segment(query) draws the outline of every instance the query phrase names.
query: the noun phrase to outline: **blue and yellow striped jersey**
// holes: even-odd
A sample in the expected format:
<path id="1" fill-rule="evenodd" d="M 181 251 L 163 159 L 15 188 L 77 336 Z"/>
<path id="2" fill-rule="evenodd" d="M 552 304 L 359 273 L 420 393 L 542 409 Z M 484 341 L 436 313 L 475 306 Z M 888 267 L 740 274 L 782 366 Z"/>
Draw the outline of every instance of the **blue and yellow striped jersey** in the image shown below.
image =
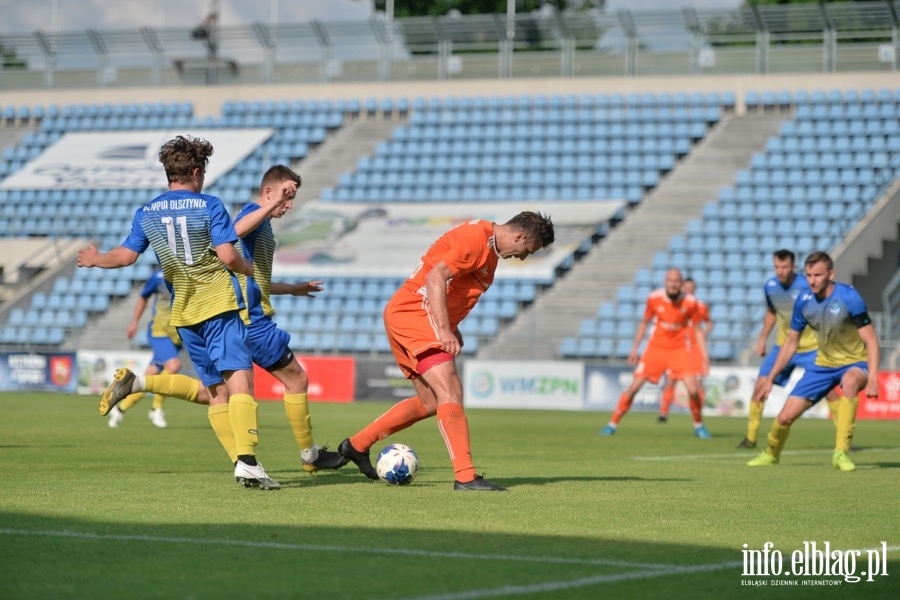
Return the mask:
<path id="1" fill-rule="evenodd" d="M 220 199 L 214 196 L 182 190 L 167 191 L 136 211 L 132 224 L 131 232 L 122 245 L 139 253 L 152 246 L 173 295 L 170 323 L 174 326 L 188 326 L 203 322 L 219 314 L 243 308 L 243 298 L 236 276 L 224 266 L 216 254 L 215 246 L 238 241 L 232 221 Z"/>
<path id="2" fill-rule="evenodd" d="M 777 278 L 773 276 L 766 283 L 764 288 L 767 305 L 776 314 L 776 344 L 781 347 L 789 332 L 794 306 L 798 298 L 809 289 L 805 276 L 799 274 L 795 274 L 793 281 L 788 287 L 784 287 Z M 815 334 L 810 328 L 805 328 L 801 334 L 797 352 L 808 352 L 816 349 L 818 344 Z"/>
<path id="3" fill-rule="evenodd" d="M 802 294 L 795 305 L 791 325 L 792 330 L 800 331 L 807 325 L 814 330 L 818 341 L 817 365 L 825 367 L 838 367 L 867 360 L 866 348 L 858 332 L 858 327 L 854 318 L 867 313 L 867 307 L 858 292 L 852 286 L 835 282 L 833 293 L 820 301 L 811 291 Z"/>
<path id="4" fill-rule="evenodd" d="M 152 298 L 150 334 L 155 337 L 170 337 L 174 343 L 180 344 L 181 340 L 176 328 L 170 324 L 172 297 L 171 291 L 166 283 L 161 269 L 156 269 L 146 282 L 140 293 L 141 297 L 148 301 Z"/>
<path id="5" fill-rule="evenodd" d="M 275 311 L 270 302 L 270 297 L 274 256 L 276 242 L 270 219 L 265 219 L 259 226 L 241 238 L 240 245 L 243 256 L 254 264 L 254 278 L 249 278 L 239 275 L 241 287 L 246 297 L 255 300 L 258 296 L 258 302 L 248 301 L 247 306 L 240 314 L 247 324 L 257 321 L 264 316 L 271 316 Z M 238 222 L 247 215 L 261 208 L 259 204 L 251 202 L 245 205 L 234 220 Z"/>

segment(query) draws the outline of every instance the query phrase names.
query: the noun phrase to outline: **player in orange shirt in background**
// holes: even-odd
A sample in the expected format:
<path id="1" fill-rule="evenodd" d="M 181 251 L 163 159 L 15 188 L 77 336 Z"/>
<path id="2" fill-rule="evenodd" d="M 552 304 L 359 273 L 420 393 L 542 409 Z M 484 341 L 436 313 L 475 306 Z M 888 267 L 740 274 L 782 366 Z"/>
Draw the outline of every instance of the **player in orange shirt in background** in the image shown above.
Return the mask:
<path id="1" fill-rule="evenodd" d="M 713 327 L 708 304 L 697 297 L 699 321 L 696 328 L 688 328 L 689 342 L 692 347 L 700 348 L 696 338 L 696 334 L 702 334 L 707 341 Z M 658 422 L 663 423 L 667 422 L 667 418 L 670 408 L 675 396 L 675 386 L 678 380 L 667 374 L 665 387 L 663 388 Z M 695 351 L 692 355 L 697 362 L 698 376 L 698 389 L 702 408 L 705 398 L 705 394 L 702 383 L 702 377 L 709 374 L 709 360 L 706 354 Z M 694 295 L 696 288 L 695 281 L 689 277 L 684 280 L 682 289 L 685 294 Z M 702 347 L 706 347 L 705 343 Z"/>
<path id="2" fill-rule="evenodd" d="M 438 427 L 449 453 L 455 476 L 454 490 L 477 491 L 505 491 L 477 474 L 471 456 L 468 423 L 463 409 L 462 386 L 455 359 L 464 344 L 458 327 L 493 281 L 499 259 L 516 258 L 522 259 L 554 242 L 554 225 L 548 216 L 533 212 L 521 212 L 503 225 L 483 220 L 473 220 L 457 226 L 443 235 L 428 249 L 413 273 L 395 293 L 384 309 L 385 328 L 395 360 L 408 379 L 412 380 L 417 395 L 401 401 L 356 434 L 342 441 L 339 447 L 340 454 L 355 463 L 361 472 L 371 479 L 379 479 L 370 459 L 369 450 L 373 444 L 428 417 L 436 415 Z"/>
<path id="3" fill-rule="evenodd" d="M 668 269 L 665 278 L 665 287 L 651 292 L 648 297 L 644 317 L 637 329 L 632 350 L 628 358 L 629 364 L 636 364 L 633 382 L 622 394 L 610 421 L 599 433 L 605 436 L 615 435 L 620 419 L 630 408 L 635 396 L 646 381 L 656 384 L 664 374 L 669 373 L 672 378 L 682 380 L 687 388 L 697 437 L 704 439 L 712 437 L 703 425 L 701 411 L 702 407 L 698 384 L 699 362 L 695 358 L 696 353 L 706 356 L 705 337 L 701 334 L 696 336 L 697 347 L 690 345 L 689 330 L 698 328 L 700 317 L 697 298 L 682 291 L 683 279 L 680 269 Z M 643 355 L 638 363 L 638 350 L 648 326 L 655 320 L 655 326 Z"/>

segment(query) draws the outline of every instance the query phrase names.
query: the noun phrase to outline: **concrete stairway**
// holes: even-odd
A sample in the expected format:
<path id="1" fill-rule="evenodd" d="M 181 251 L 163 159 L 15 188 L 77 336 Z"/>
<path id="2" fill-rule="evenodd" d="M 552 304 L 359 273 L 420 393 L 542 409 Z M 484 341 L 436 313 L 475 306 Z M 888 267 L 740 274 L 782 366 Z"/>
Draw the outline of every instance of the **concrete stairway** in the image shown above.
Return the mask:
<path id="1" fill-rule="evenodd" d="M 0 128 L 0 151 L 18 145 L 26 133 L 36 131 L 38 127 L 36 125 L 20 124 L 3 124 Z"/>
<path id="2" fill-rule="evenodd" d="M 689 220 L 701 217 L 704 204 L 715 201 L 720 188 L 733 184 L 736 172 L 747 166 L 754 152 L 763 149 L 768 138 L 778 133 L 781 123 L 790 116 L 784 114 L 726 115 L 628 215 L 579 262 L 531 305 L 521 312 L 515 322 L 503 329 L 493 343 L 481 348 L 479 358 L 510 359 L 551 359 L 556 357 L 563 337 L 576 334 L 582 319 L 594 316 L 601 302 L 614 299 L 619 286 L 632 282 L 637 269 L 651 266 L 654 252 L 667 249 L 670 237 L 684 233 Z M 546 208 L 552 215 L 552 204 Z"/>
<path id="3" fill-rule="evenodd" d="M 312 152 L 295 167 L 302 178 L 302 187 L 298 195 L 301 201 L 316 199 L 325 187 L 335 187 L 342 173 L 355 170 L 358 159 L 373 153 L 377 144 L 390 138 L 394 130 L 408 121 L 407 117 L 395 117 L 391 119 L 363 119 L 347 122 L 334 134 Z"/>
<path id="4" fill-rule="evenodd" d="M 110 304 L 110 308 L 96 319 L 91 321 L 86 329 L 79 336 L 77 344 L 80 349 L 93 350 L 131 350 L 137 348 L 136 341 L 142 338 L 152 311 L 149 305 L 144 312 L 134 341 L 126 338 L 126 331 L 134 313 L 134 309 L 140 294 L 141 286 L 136 285 L 125 299 L 117 299 Z"/>

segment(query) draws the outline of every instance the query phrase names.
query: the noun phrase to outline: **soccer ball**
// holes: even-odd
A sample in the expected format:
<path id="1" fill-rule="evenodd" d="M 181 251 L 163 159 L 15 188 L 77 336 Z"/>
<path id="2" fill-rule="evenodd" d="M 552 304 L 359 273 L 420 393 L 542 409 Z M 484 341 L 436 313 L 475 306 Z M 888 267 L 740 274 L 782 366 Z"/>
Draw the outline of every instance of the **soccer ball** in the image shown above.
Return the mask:
<path id="1" fill-rule="evenodd" d="M 395 443 L 387 446 L 381 451 L 376 460 L 376 471 L 381 480 L 389 484 L 398 485 L 408 485 L 416 478 L 419 468 L 418 457 L 411 447 L 403 444 Z"/>

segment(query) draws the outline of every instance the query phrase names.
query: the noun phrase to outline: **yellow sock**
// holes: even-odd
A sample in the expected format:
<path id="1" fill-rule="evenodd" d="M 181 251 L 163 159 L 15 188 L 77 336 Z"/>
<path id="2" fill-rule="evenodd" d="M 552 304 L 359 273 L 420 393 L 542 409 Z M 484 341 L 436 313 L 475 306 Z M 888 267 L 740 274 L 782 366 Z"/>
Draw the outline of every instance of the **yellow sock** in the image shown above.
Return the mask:
<path id="1" fill-rule="evenodd" d="M 157 375 L 149 375 L 145 376 L 145 381 L 144 390 L 164 396 L 172 397 L 195 403 L 197 402 L 200 385 L 200 381 L 182 374 L 175 374 L 164 372 Z"/>
<path id="2" fill-rule="evenodd" d="M 152 401 L 152 409 L 156 410 L 157 409 L 161 409 L 164 403 L 165 397 L 159 394 L 154 394 Z"/>
<path id="3" fill-rule="evenodd" d="M 301 394 L 284 394 L 284 407 L 287 418 L 290 424 L 297 443 L 301 451 L 311 448 L 314 444 L 311 428 L 311 418 L 308 407 L 308 394 L 305 393 Z"/>
<path id="4" fill-rule="evenodd" d="M 118 403 L 117 405 L 120 411 L 126 412 L 141 400 L 145 395 L 145 391 L 136 392 L 129 395 Z"/>
<path id="5" fill-rule="evenodd" d="M 836 442 L 835 451 L 849 452 L 855 430 L 855 424 L 858 406 L 858 398 L 849 399 L 851 398 L 841 397 L 836 422 Z"/>
<path id="6" fill-rule="evenodd" d="M 838 414 L 841 401 L 845 398 L 842 396 L 833 400 L 826 397 L 826 402 L 830 415 L 832 421 L 837 431 L 838 425 Z"/>
<path id="7" fill-rule="evenodd" d="M 773 423 L 772 427 L 768 436 L 768 447 L 767 451 L 772 457 L 779 458 L 790 432 L 790 426 L 786 426 L 780 425 L 776 419 Z"/>
<path id="8" fill-rule="evenodd" d="M 208 417 L 212 428 L 217 437 L 228 455 L 231 462 L 236 463 L 238 455 L 235 440 L 229 417 L 229 404 L 223 404 L 208 407 Z"/>
<path id="9" fill-rule="evenodd" d="M 229 417 L 236 444 L 237 455 L 255 455 L 255 448 L 258 444 L 258 427 L 257 414 L 258 406 L 253 397 L 248 394 L 234 394 L 229 397 Z"/>
<path id="10" fill-rule="evenodd" d="M 748 422 L 746 439 L 751 442 L 755 443 L 757 440 L 758 434 L 761 424 L 762 416 L 764 408 L 764 403 L 757 403 L 751 400 L 748 409 Z"/>

